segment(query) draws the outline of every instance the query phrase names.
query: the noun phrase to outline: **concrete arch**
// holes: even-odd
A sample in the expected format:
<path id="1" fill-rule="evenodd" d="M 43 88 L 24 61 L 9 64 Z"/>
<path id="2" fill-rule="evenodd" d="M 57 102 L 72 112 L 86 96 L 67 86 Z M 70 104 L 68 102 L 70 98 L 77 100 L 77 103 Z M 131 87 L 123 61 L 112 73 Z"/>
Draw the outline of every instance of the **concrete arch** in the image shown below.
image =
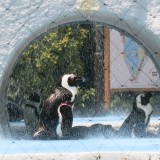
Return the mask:
<path id="1" fill-rule="evenodd" d="M 123 0 L 125 1 L 117 0 L 59 0 L 60 1 L 52 0 L 45 1 L 43 0 L 37 0 L 33 1 L 29 0 L 10 0 L 10 2 L 6 1 L 7 2 L 0 1 L 0 19 L 2 23 L 0 25 L 0 39 L 1 41 L 0 48 L 0 98 L 1 96 L 0 107 L 1 114 L 0 121 L 1 126 L 0 128 L 4 131 L 2 137 L 9 137 L 8 118 L 6 115 L 5 101 L 6 89 L 10 75 L 12 72 L 13 68 L 22 52 L 27 45 L 34 39 L 41 34 L 54 27 L 65 24 L 73 22 L 86 21 L 93 21 L 102 23 L 110 25 L 120 29 L 124 31 L 132 36 L 146 48 L 149 54 L 157 68 L 157 69 L 160 74 L 160 45 L 159 47 L 160 39 L 160 21 L 159 17 L 160 5 L 159 0 L 148 1 L 144 0 Z"/>

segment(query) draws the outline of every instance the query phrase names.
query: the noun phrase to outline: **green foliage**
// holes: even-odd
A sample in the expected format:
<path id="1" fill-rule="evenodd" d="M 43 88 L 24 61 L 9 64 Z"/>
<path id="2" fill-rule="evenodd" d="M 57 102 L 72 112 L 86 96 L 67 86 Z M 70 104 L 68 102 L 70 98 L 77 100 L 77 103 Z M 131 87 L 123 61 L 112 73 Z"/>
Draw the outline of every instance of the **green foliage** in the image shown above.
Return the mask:
<path id="1" fill-rule="evenodd" d="M 83 116 L 93 116 L 91 115 L 95 114 L 95 89 L 93 88 L 91 88 L 89 89 L 84 92 L 84 90 L 83 89 L 79 89 L 78 95 L 75 103 L 75 110 L 74 108 L 75 114 Z"/>
<path id="2" fill-rule="evenodd" d="M 22 56 L 18 62 L 16 66 L 12 75 L 12 80 L 18 83 L 22 94 L 35 90 L 39 88 L 45 98 L 50 92 L 52 92 L 56 85 L 56 83 L 60 76 L 66 73 L 74 73 L 82 75 L 84 71 L 84 65 L 80 57 L 80 50 L 82 47 L 88 32 L 89 31 L 78 25 L 72 26 L 62 27 L 55 30 L 46 34 L 42 35 L 37 39 L 24 51 Z"/>
<path id="3" fill-rule="evenodd" d="M 80 25 L 73 25 L 71 26 L 61 27 L 40 36 L 36 39 L 26 48 L 21 57 L 17 63 L 14 69 L 13 73 L 11 77 L 10 87 L 8 89 L 8 93 L 11 97 L 15 96 L 15 88 L 17 88 L 18 94 L 22 97 L 26 95 L 30 92 L 34 90 L 35 91 L 39 91 L 44 99 L 55 89 L 57 81 L 63 74 L 68 73 L 74 73 L 82 76 L 85 71 L 85 66 L 81 58 L 81 51 L 89 31 L 84 27 Z M 80 89 L 80 93 L 77 98 L 77 103 L 80 108 L 90 107 L 94 102 L 94 90 L 92 88 L 83 93 Z"/>
<path id="4" fill-rule="evenodd" d="M 132 107 L 133 99 L 136 93 L 126 92 L 111 92 L 110 105 L 110 113 L 116 114 L 115 113 L 122 115 L 127 114 L 132 110 Z"/>

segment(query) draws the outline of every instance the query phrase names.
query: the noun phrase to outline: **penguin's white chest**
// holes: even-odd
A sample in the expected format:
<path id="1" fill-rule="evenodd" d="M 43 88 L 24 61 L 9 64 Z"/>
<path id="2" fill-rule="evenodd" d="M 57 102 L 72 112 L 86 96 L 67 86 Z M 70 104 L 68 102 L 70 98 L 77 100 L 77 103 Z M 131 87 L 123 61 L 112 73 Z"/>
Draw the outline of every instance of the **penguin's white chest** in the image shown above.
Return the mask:
<path id="1" fill-rule="evenodd" d="M 145 112 L 145 123 L 147 123 L 149 117 L 153 111 L 153 108 L 151 104 L 149 103 L 146 105 L 141 105 L 140 103 L 136 106 L 141 109 Z"/>

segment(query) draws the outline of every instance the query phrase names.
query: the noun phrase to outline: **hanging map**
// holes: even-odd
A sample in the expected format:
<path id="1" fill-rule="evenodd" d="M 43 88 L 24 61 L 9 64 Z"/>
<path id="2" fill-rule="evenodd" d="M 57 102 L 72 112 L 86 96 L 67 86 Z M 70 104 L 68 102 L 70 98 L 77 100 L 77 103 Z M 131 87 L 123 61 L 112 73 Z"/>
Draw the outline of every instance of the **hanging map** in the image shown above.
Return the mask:
<path id="1" fill-rule="evenodd" d="M 128 37 L 113 29 L 111 30 L 110 31 L 110 77 L 111 89 L 117 89 L 122 88 L 120 89 L 133 88 L 159 88 L 160 86 L 159 74 L 158 73 L 155 66 L 152 61 L 147 55 L 142 47 L 132 39 Z"/>
<path id="2" fill-rule="evenodd" d="M 131 75 L 130 81 L 131 80 L 136 80 L 139 73 L 144 64 L 145 54 L 144 50 L 134 41 L 131 38 L 124 36 L 125 41 L 123 42 L 124 44 L 124 58 L 127 66 Z"/>

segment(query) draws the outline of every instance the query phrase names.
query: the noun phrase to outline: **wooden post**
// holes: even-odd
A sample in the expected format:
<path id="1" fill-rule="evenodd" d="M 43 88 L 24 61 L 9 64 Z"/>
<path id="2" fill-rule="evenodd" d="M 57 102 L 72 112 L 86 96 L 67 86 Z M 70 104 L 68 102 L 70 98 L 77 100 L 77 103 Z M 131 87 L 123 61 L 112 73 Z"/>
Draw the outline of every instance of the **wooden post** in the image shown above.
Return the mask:
<path id="1" fill-rule="evenodd" d="M 92 37 L 93 44 L 94 46 L 92 47 L 93 51 L 93 60 L 94 78 L 95 96 L 95 115 L 100 115 L 104 113 L 104 27 L 103 27 L 100 25 L 93 25 L 92 30 L 93 39 Z"/>
<path id="2" fill-rule="evenodd" d="M 104 38 L 105 36 L 104 41 L 104 104 L 106 109 L 108 110 L 110 105 L 110 30 L 108 28 L 104 27 Z"/>

